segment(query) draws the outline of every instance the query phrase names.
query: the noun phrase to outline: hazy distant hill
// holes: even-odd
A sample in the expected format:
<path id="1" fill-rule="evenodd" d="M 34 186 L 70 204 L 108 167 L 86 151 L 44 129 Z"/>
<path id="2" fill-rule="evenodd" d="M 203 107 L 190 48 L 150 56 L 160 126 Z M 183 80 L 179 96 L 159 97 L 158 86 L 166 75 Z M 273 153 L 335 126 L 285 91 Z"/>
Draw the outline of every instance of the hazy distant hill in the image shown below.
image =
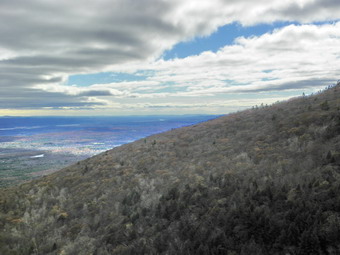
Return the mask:
<path id="1" fill-rule="evenodd" d="M 340 254 L 340 84 L 337 85 L 313 96 L 296 98 L 287 102 L 258 107 L 199 124 L 148 137 L 103 153 L 48 176 L 19 186 L 1 190 L 0 197 L 1 208 L 0 229 L 0 254 L 230 254 Z"/>

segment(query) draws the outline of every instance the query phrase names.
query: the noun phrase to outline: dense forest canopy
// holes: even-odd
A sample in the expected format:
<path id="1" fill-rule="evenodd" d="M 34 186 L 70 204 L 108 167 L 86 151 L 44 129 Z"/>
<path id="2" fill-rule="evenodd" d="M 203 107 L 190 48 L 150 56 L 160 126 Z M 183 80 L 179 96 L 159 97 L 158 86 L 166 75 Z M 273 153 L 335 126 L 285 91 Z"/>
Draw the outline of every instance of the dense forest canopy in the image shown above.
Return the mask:
<path id="1" fill-rule="evenodd" d="M 80 162 L 48 176 L 16 186 L 2 189 L 0 193 L 0 254 L 191 254 L 340 254 L 340 83 L 314 95 L 304 96 L 268 106 L 262 106 L 218 118 L 210 121 L 152 136 L 116 148 Z"/>

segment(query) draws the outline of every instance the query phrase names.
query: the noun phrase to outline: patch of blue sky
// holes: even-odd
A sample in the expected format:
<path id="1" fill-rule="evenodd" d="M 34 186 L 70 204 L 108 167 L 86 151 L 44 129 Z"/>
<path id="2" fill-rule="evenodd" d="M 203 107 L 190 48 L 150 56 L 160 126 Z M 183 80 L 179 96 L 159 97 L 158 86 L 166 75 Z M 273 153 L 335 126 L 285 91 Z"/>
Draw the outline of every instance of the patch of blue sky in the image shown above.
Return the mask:
<path id="1" fill-rule="evenodd" d="M 95 84 L 105 84 L 109 83 L 122 82 L 141 81 L 145 80 L 150 76 L 154 75 L 154 71 L 150 70 L 141 70 L 134 73 L 107 72 L 106 72 L 87 74 L 72 75 L 68 77 L 67 85 L 88 86 Z"/>
<path id="2" fill-rule="evenodd" d="M 266 70 L 261 71 L 265 73 L 270 73 L 274 71 L 274 69 L 268 69 Z"/>
<path id="3" fill-rule="evenodd" d="M 340 21 L 340 19 L 336 19 L 329 21 L 330 20 L 326 21 L 323 21 L 313 22 L 313 24 L 318 25 L 333 24 L 334 24 Z"/>
<path id="4" fill-rule="evenodd" d="M 248 85 L 248 83 L 243 83 L 232 80 L 226 79 L 224 80 L 222 81 L 224 81 L 226 85 L 239 86 L 244 85 Z"/>
<path id="5" fill-rule="evenodd" d="M 272 31 L 279 28 L 292 24 L 298 24 L 291 22 L 276 22 L 272 24 L 261 24 L 254 26 L 249 26 L 245 27 L 238 23 L 235 22 L 230 24 L 220 27 L 217 31 L 209 36 L 205 37 L 197 37 L 190 41 L 185 42 L 181 42 L 176 45 L 170 50 L 163 54 L 163 59 L 167 60 L 175 58 L 184 58 L 193 55 L 197 55 L 205 51 L 209 51 L 216 52 L 221 48 L 228 45 L 233 45 L 236 38 L 241 37 L 246 37 L 259 36 Z"/>
<path id="6" fill-rule="evenodd" d="M 278 78 L 262 78 L 261 81 L 269 81 L 278 80 Z"/>

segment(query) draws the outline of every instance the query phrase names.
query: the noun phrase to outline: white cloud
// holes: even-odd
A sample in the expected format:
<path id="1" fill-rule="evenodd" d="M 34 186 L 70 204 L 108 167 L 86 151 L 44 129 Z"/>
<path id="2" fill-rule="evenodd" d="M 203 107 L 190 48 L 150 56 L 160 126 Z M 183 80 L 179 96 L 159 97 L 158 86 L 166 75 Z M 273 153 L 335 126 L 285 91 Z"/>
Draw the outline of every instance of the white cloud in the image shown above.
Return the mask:
<path id="1" fill-rule="evenodd" d="M 254 91 L 272 91 L 304 88 L 327 85 L 339 78 L 340 54 L 339 48 L 340 42 L 340 21 L 339 23 L 318 26 L 314 25 L 291 25 L 259 37 L 243 38 L 238 38 L 235 45 L 226 46 L 215 53 L 211 52 L 205 52 L 197 56 L 191 56 L 184 59 L 176 59 L 168 61 L 161 60 L 155 63 L 153 68 L 158 71 L 156 76 L 151 78 L 159 82 L 173 82 L 187 88 L 187 94 L 193 93 L 197 95 L 223 93 L 234 93 Z"/>
<path id="2" fill-rule="evenodd" d="M 104 0 L 85 2 L 80 0 L 70 1 L 30 0 L 1 0 L 0 5 L 0 108 L 17 107 L 25 107 L 25 97 L 28 101 L 27 107 L 40 107 L 52 105 L 63 105 L 61 96 L 65 95 L 65 107 L 77 105 L 77 107 L 86 106 L 91 98 L 103 97 L 107 100 L 118 98 L 144 98 L 167 97 L 173 94 L 177 96 L 197 96 L 236 92 L 266 90 L 275 87 L 279 89 L 300 86 L 306 81 L 328 81 L 334 79 L 338 72 L 339 56 L 336 50 L 336 45 L 339 41 L 339 24 L 322 26 L 292 26 L 257 38 L 239 38 L 236 45 L 226 47 L 215 53 L 209 52 L 179 60 L 154 62 L 164 51 L 181 41 L 189 40 L 197 36 L 208 36 L 220 26 L 233 22 L 249 25 L 279 21 L 311 22 L 337 20 L 340 16 L 340 2 L 336 0 L 274 0 L 269 2 L 264 0 L 253 1 L 247 0 L 138 0 Z M 145 82 L 94 85 L 88 88 L 75 88 L 62 85 L 68 75 L 75 74 L 118 70 L 123 71 L 132 71 L 149 68 L 158 72 Z M 232 84 L 225 84 L 224 79 L 232 80 L 236 83 L 247 84 L 237 87 Z M 169 82 L 176 88 L 173 92 L 166 90 Z M 44 95 L 50 99 L 38 102 Z M 269 73 L 262 73 L 266 69 L 274 69 Z M 270 82 L 264 79 L 274 79 L 278 79 Z M 151 91 L 162 90 L 157 94 Z M 15 102 L 19 96 L 21 102 Z"/>
<path id="3" fill-rule="evenodd" d="M 302 89 L 319 88 L 328 85 L 338 79 L 340 60 L 340 53 L 338 49 L 340 42 L 340 22 L 334 24 L 320 25 L 291 25 L 257 37 L 243 38 L 238 38 L 235 45 L 226 46 L 215 53 L 211 52 L 204 52 L 200 55 L 187 57 L 183 59 L 159 60 L 143 67 L 153 71 L 147 80 L 106 84 L 97 84 L 87 87 L 54 86 L 54 90 L 49 84 L 41 88 L 47 91 L 62 92 L 71 95 L 105 96 L 105 101 L 108 106 L 112 102 L 116 102 L 117 98 L 138 98 L 146 100 L 148 103 L 140 102 L 137 106 L 158 109 L 173 107 L 187 109 L 190 104 L 192 109 L 205 107 L 210 110 L 217 105 L 211 102 L 213 96 L 228 94 L 279 91 Z M 186 103 L 190 97 L 199 100 L 210 97 L 208 104 Z M 231 109 L 231 102 L 235 106 L 241 106 L 233 101 L 228 100 L 226 109 Z M 262 102 L 269 101 L 274 102 L 278 99 L 261 98 Z M 154 103 L 154 99 L 163 98 L 164 103 Z M 252 105 L 254 100 L 247 99 L 248 107 Z M 107 95 L 101 95 L 99 91 L 109 91 Z M 167 93 L 161 90 L 170 87 Z"/>

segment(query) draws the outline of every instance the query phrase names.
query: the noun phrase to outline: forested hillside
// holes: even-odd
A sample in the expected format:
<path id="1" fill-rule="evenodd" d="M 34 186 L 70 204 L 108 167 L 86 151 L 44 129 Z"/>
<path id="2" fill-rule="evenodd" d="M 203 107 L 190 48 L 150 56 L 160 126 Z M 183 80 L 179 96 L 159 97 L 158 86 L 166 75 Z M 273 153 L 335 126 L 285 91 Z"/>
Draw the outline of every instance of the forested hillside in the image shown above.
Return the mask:
<path id="1" fill-rule="evenodd" d="M 148 137 L 132 143 L 118 147 L 37 180 L 1 190 L 0 195 L 0 254 L 178 254 L 340 254 L 340 83 L 322 92 L 308 97 L 304 96 L 269 106 L 262 106 L 232 114 L 199 124 Z"/>

